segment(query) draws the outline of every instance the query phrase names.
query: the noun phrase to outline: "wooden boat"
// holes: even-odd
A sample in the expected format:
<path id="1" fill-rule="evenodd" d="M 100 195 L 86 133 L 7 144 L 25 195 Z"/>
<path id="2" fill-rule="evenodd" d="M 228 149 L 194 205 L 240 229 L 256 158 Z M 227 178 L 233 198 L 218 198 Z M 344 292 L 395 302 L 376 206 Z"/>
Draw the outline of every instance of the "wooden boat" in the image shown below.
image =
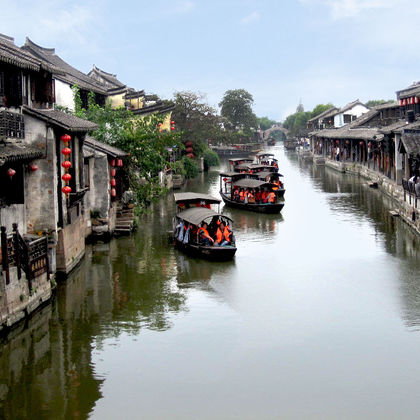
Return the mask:
<path id="1" fill-rule="evenodd" d="M 235 172 L 222 172 L 220 175 L 220 194 L 225 204 L 231 207 L 237 208 L 245 210 L 263 213 L 279 213 L 284 206 L 284 201 L 279 199 L 281 196 L 281 192 L 277 189 L 277 185 L 271 183 L 264 180 L 255 179 L 248 177 L 248 174 L 239 174 Z M 235 189 L 246 189 L 250 190 L 263 189 L 268 192 L 274 192 L 276 196 L 276 201 L 273 203 L 251 202 L 239 201 L 235 200 L 233 195 Z"/>
<path id="2" fill-rule="evenodd" d="M 257 162 L 259 165 L 263 165 L 269 167 L 275 167 L 278 171 L 278 160 L 274 158 L 274 154 L 273 153 L 263 152 L 259 152 L 256 156 Z"/>
<path id="3" fill-rule="evenodd" d="M 239 173 L 247 174 L 251 174 L 260 172 L 264 171 L 277 172 L 278 168 L 277 167 L 258 164 L 252 163 L 242 163 L 244 164 L 239 164 L 235 166 L 234 165 L 233 171 Z"/>
<path id="4" fill-rule="evenodd" d="M 213 210 L 210 208 L 211 204 L 219 204 L 221 200 L 206 194 L 189 192 L 173 194 L 177 205 L 177 212 L 174 218 L 173 240 L 176 247 L 187 254 L 196 257 L 203 258 L 215 261 L 225 261 L 233 258 L 237 250 L 234 237 L 233 235 L 231 245 L 223 246 L 213 246 L 205 245 L 199 242 L 198 233 L 198 229 L 204 222 L 208 224 L 209 234 L 213 230 L 217 229 L 217 221 L 221 221 L 231 226 L 233 222 L 229 217 Z M 185 240 L 185 236 L 188 232 L 188 240 Z M 179 235 L 182 228 L 183 235 Z M 185 229 L 186 225 L 189 228 Z"/>
<path id="5" fill-rule="evenodd" d="M 284 176 L 283 175 L 277 172 L 267 171 L 262 171 L 254 174 L 250 174 L 250 177 L 263 181 L 268 182 L 272 184 L 276 184 L 278 188 L 276 193 L 279 198 L 283 197 L 285 193 L 284 183 L 279 178 Z"/>
<path id="6" fill-rule="evenodd" d="M 252 157 L 244 157 L 242 158 L 231 158 L 228 160 L 229 168 L 230 171 L 234 171 L 236 166 L 240 165 L 244 165 L 251 164 L 254 162 L 254 158 Z"/>
<path id="7" fill-rule="evenodd" d="M 256 153 L 261 150 L 261 146 L 256 143 L 250 143 L 246 144 L 236 144 L 229 146 L 210 146 L 211 149 L 216 152 L 219 156 L 224 157 L 247 157 L 251 154 Z"/>

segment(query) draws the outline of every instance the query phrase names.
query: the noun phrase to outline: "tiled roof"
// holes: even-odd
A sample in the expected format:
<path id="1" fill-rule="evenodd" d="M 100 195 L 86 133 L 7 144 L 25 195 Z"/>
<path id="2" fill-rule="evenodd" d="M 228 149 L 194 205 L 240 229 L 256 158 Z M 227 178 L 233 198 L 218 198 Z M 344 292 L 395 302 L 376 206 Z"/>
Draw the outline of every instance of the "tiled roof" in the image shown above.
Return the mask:
<path id="1" fill-rule="evenodd" d="M 55 54 L 55 48 L 44 48 L 34 43 L 27 37 L 25 43 L 21 48 L 25 50 L 60 69 L 64 75 L 58 75 L 54 72 L 58 79 L 73 85 L 77 84 L 82 89 L 95 92 L 101 94 L 106 95 L 106 90 L 105 86 L 100 84 L 92 78 L 71 66 Z"/>
<path id="2" fill-rule="evenodd" d="M 414 82 L 413 84 L 406 88 L 396 92 L 398 100 L 399 99 L 403 99 L 408 97 L 415 96 L 415 95 L 420 96 L 420 82 Z"/>
<path id="3" fill-rule="evenodd" d="M 127 153 L 122 150 L 118 148 L 101 142 L 97 140 L 90 136 L 86 136 L 85 140 L 84 141 L 84 146 L 86 146 L 90 149 L 93 150 L 97 150 L 115 158 L 128 156 L 128 153 Z"/>
<path id="4" fill-rule="evenodd" d="M 93 66 L 92 70 L 88 73 L 88 76 L 96 79 L 96 81 L 98 77 L 103 79 L 108 83 L 104 83 L 106 84 L 108 89 L 111 88 L 126 88 L 126 85 L 121 82 L 117 79 L 116 75 L 111 73 L 106 72 L 99 68 L 94 65 Z"/>
<path id="5" fill-rule="evenodd" d="M 71 114 L 63 112 L 58 110 L 50 109 L 36 109 L 25 106 L 23 108 L 23 112 L 30 115 L 34 116 L 45 121 L 49 122 L 54 125 L 61 127 L 71 132 L 84 132 L 91 131 L 97 129 L 97 125 L 87 120 L 82 119 Z"/>
<path id="6" fill-rule="evenodd" d="M 14 39 L 5 35 L 0 34 L 0 62 L 6 63 L 25 69 L 36 71 L 45 70 L 51 72 L 57 72 L 61 73 L 58 68 L 54 67 L 49 63 L 41 59 L 18 47 L 14 43 Z"/>
<path id="7" fill-rule="evenodd" d="M 398 101 L 391 101 L 393 102 L 389 102 L 382 104 L 374 106 L 373 109 L 380 110 L 391 108 L 398 108 L 400 105 Z"/>
<path id="8" fill-rule="evenodd" d="M 375 128 L 356 128 L 352 129 L 346 126 L 335 130 L 329 129 L 320 131 L 314 134 L 316 137 L 320 137 L 332 139 L 356 139 L 379 140 L 385 136 L 379 132 L 379 129 Z"/>
<path id="9" fill-rule="evenodd" d="M 166 106 L 162 103 L 156 103 L 156 104 L 137 109 L 130 111 L 135 115 L 145 115 L 153 113 L 159 113 L 161 114 L 166 113 L 172 111 L 175 107 L 175 105 L 168 105 Z"/>
<path id="10" fill-rule="evenodd" d="M 349 110 L 355 106 L 357 105 L 361 105 L 366 106 L 362 103 L 361 103 L 359 99 L 358 99 L 354 101 L 349 103 L 343 107 L 339 110 L 339 113 L 343 113 Z"/>
<path id="11" fill-rule="evenodd" d="M 0 145 L 0 166 L 5 165 L 3 164 L 19 161 L 30 161 L 36 159 L 42 158 L 44 155 L 43 151 L 41 150 L 30 147 L 22 143 L 16 143 L 14 144 Z"/>
<path id="12" fill-rule="evenodd" d="M 327 117 L 333 112 L 337 111 L 339 110 L 335 107 L 332 107 L 328 109 L 314 117 L 307 121 L 309 122 L 316 121 L 320 119 L 326 118 Z"/>
<path id="13" fill-rule="evenodd" d="M 420 155 L 420 130 L 409 130 L 409 132 L 404 132 L 401 138 L 401 139 L 408 154 L 413 155 Z"/>

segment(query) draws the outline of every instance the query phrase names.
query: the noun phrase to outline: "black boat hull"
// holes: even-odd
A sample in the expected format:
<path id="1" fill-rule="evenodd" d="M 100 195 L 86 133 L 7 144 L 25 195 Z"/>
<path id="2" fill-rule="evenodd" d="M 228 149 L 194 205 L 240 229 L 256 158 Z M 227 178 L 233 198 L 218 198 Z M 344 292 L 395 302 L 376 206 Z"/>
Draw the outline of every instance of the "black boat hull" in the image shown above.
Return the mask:
<path id="1" fill-rule="evenodd" d="M 218 246 L 208 246 L 193 244 L 185 244 L 181 242 L 174 238 L 175 247 L 188 255 L 195 257 L 206 259 L 212 261 L 224 261 L 231 260 L 234 256 L 236 252 L 237 248 L 232 246 L 216 247 Z"/>
<path id="2" fill-rule="evenodd" d="M 254 204 L 238 202 L 231 199 L 222 193 L 220 193 L 223 200 L 225 204 L 231 207 L 245 210 L 250 211 L 269 214 L 273 214 L 280 213 L 285 204 L 284 202 L 272 204 Z"/>

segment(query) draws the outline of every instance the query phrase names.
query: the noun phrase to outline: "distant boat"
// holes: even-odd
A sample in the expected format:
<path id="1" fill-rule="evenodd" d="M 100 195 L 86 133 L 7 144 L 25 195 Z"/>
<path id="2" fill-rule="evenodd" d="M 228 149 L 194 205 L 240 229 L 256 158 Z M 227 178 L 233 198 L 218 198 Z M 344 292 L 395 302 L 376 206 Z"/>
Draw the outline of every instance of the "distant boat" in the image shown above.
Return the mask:
<path id="1" fill-rule="evenodd" d="M 246 144 L 236 144 L 229 146 L 210 146 L 211 149 L 216 152 L 219 156 L 224 157 L 247 157 L 251 154 L 257 153 L 261 149 L 261 145 L 257 143 L 250 143 Z"/>
<path id="2" fill-rule="evenodd" d="M 206 245 L 200 242 L 199 231 L 203 223 L 207 223 L 209 233 L 217 230 L 217 222 L 223 222 L 231 228 L 233 222 L 229 217 L 220 213 L 216 212 L 210 208 L 211 204 L 219 204 L 221 200 L 206 194 L 190 192 L 173 194 L 177 205 L 177 212 L 174 217 L 174 225 L 173 238 L 175 246 L 182 251 L 189 255 L 216 261 L 220 261 L 229 260 L 233 258 L 237 250 L 233 233 L 232 233 L 230 245 L 222 246 Z"/>

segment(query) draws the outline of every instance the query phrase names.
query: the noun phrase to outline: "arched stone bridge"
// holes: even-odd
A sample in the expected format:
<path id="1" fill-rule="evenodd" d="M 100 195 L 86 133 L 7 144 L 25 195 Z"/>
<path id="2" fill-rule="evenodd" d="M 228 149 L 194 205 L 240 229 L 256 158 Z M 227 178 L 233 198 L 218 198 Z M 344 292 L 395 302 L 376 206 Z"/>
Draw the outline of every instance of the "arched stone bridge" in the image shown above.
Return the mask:
<path id="1" fill-rule="evenodd" d="M 271 127 L 263 132 L 263 138 L 266 139 L 270 138 L 272 132 L 276 131 L 280 131 L 287 137 L 289 130 L 278 124 L 276 124 Z"/>

